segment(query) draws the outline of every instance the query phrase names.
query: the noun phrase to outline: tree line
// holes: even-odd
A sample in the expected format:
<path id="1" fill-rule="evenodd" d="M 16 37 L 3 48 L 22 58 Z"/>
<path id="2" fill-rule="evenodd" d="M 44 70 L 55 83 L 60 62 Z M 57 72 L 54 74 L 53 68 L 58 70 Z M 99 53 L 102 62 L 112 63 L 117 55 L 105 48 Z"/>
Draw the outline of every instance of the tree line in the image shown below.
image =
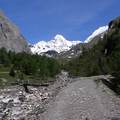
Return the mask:
<path id="1" fill-rule="evenodd" d="M 0 51 L 0 65 L 4 67 L 8 67 L 10 68 L 9 75 L 14 77 L 15 76 L 20 74 L 36 76 L 40 78 L 45 79 L 49 77 L 53 77 L 60 72 L 60 67 L 59 63 L 56 59 L 47 57 L 46 56 L 42 56 L 35 54 L 36 55 L 29 54 L 22 52 L 24 53 L 17 53 L 9 51 L 5 51 L 7 50 L 5 48 L 1 48 Z"/>

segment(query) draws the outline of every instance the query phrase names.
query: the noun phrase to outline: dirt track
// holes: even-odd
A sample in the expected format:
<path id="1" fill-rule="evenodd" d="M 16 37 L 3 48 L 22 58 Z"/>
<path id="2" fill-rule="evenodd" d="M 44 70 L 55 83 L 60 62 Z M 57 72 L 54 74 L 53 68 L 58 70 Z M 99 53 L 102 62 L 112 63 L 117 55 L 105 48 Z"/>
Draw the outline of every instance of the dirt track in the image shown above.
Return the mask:
<path id="1" fill-rule="evenodd" d="M 73 80 L 77 81 L 70 84 L 68 84 L 68 86 L 63 88 L 57 96 L 54 102 L 51 103 L 49 108 L 47 112 L 46 111 L 40 120 L 82 120 L 120 120 L 120 98 L 114 95 L 114 93 L 104 85 L 100 82 L 101 83 L 97 82 L 94 81 L 99 78 L 95 77 L 92 77 L 88 78 L 87 77 L 85 78 L 77 78 Z"/>

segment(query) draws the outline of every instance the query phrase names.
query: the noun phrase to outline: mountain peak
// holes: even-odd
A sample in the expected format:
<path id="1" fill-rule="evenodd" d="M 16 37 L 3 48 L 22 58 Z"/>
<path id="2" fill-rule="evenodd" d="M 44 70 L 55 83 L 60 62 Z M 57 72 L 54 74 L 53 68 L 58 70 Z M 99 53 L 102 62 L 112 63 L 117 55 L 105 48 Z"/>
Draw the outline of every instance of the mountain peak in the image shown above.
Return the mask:
<path id="1" fill-rule="evenodd" d="M 16 26 L 17 25 L 15 25 L 6 17 L 4 13 L 0 11 L 0 48 L 4 48 L 3 47 L 8 51 L 13 51 L 17 53 L 20 52 L 26 52 L 30 53 L 30 49 L 29 49 L 27 41 L 25 39 L 21 34 L 19 30 Z"/>
<path id="2" fill-rule="evenodd" d="M 32 53 L 38 53 L 39 54 L 44 53 L 48 51 L 55 51 L 59 53 L 61 52 L 70 50 L 72 46 L 73 46 L 81 42 L 82 41 L 70 41 L 65 38 L 63 38 L 65 37 L 59 34 L 58 34 L 53 38 L 55 39 L 45 42 L 46 41 L 41 41 L 34 45 L 33 44 L 33 48 L 32 46 L 31 49 Z"/>
<path id="3" fill-rule="evenodd" d="M 63 41 L 67 39 L 63 37 L 65 36 L 58 34 L 54 37 L 54 40 L 58 40 Z"/>

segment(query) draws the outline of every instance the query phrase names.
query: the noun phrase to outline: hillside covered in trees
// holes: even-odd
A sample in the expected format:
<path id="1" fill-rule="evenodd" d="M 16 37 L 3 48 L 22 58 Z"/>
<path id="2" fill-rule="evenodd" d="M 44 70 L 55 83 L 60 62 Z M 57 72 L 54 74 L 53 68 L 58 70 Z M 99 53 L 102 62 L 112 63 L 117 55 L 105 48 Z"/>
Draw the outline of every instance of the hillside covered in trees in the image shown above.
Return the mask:
<path id="1" fill-rule="evenodd" d="M 120 71 L 120 17 L 117 18 L 117 19 L 110 22 L 109 24 L 109 28 L 107 32 L 102 40 L 100 38 L 99 42 L 90 49 L 85 49 L 83 46 L 82 54 L 79 56 L 75 58 L 74 58 L 67 63 L 64 68 L 68 71 L 69 71 L 70 75 L 81 76 L 91 76 L 95 75 L 106 74 L 119 73 Z"/>
<path id="2" fill-rule="evenodd" d="M 0 78 L 6 78 L 6 74 L 8 77 L 8 79 L 23 80 L 27 80 L 32 79 L 34 81 L 38 79 L 39 84 L 41 81 L 42 80 L 47 80 L 49 78 L 53 78 L 54 76 L 60 72 L 60 66 L 57 60 L 53 59 L 54 58 L 49 58 L 45 56 L 33 55 L 25 53 L 16 53 L 10 51 L 8 52 L 7 53 L 6 49 L 2 48 L 1 50 L 0 48 Z"/>

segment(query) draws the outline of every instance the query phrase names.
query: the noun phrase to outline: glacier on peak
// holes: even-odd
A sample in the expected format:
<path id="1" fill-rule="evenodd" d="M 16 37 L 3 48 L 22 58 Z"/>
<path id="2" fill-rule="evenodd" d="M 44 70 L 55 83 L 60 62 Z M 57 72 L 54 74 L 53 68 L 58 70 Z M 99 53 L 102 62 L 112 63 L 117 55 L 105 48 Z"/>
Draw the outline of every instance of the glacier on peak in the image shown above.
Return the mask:
<path id="1" fill-rule="evenodd" d="M 47 41 L 41 41 L 31 47 L 31 50 L 33 54 L 37 54 L 35 53 L 39 54 L 49 51 L 55 51 L 59 53 L 61 52 L 70 50 L 72 46 L 76 45 L 77 44 L 81 43 L 81 41 L 70 41 L 65 38 L 61 35 L 59 35 L 59 34 L 55 36 L 53 40 Z"/>
<path id="2" fill-rule="evenodd" d="M 103 33 L 108 30 L 108 26 L 103 26 L 101 27 L 100 27 L 91 34 L 84 42 L 84 43 L 88 43 L 89 42 L 95 37 Z"/>

